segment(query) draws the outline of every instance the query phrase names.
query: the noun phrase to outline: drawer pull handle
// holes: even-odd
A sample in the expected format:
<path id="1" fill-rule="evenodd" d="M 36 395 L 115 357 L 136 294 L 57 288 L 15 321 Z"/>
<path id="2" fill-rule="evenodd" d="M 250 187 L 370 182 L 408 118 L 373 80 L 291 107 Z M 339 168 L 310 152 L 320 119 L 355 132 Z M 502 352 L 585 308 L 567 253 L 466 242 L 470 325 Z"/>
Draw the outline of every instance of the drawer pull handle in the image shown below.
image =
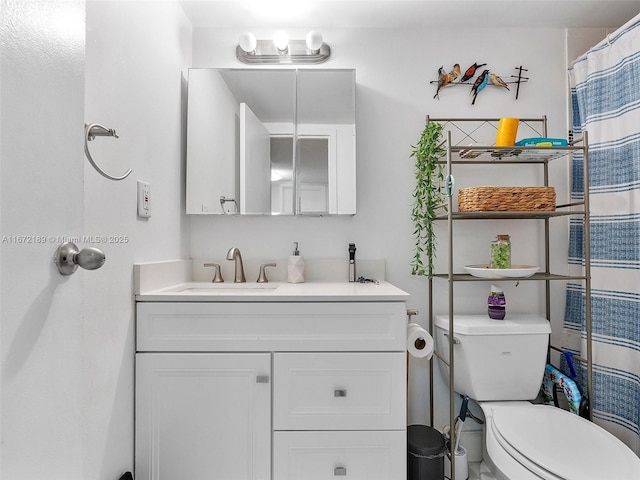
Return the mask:
<path id="1" fill-rule="evenodd" d="M 347 476 L 347 471 L 346 467 L 345 467 L 339 466 L 341 467 L 336 467 L 334 470 L 334 476 Z"/>
<path id="2" fill-rule="evenodd" d="M 269 383 L 269 376 L 267 375 L 260 375 L 256 376 L 256 383 Z"/>
<path id="3" fill-rule="evenodd" d="M 334 390 L 334 397 L 347 397 L 347 390 L 345 389 L 338 389 Z"/>

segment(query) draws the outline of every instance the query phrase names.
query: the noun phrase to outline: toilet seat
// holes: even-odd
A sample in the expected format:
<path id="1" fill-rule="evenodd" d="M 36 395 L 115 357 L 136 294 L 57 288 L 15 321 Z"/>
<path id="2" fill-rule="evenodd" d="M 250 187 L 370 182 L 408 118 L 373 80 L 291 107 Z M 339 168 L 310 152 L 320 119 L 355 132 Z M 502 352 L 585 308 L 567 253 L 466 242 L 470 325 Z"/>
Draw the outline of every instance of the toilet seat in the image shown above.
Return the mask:
<path id="1" fill-rule="evenodd" d="M 524 468 L 541 478 L 552 480 L 600 480 L 604 478 L 626 479 L 637 478 L 640 471 L 640 459 L 618 439 L 600 427 L 584 419 L 559 408 L 544 405 L 520 404 L 514 405 L 497 405 L 491 407 L 491 414 L 487 424 L 486 435 L 493 437 L 499 446 Z"/>
<path id="2" fill-rule="evenodd" d="M 503 436 L 499 429 L 494 422 L 492 418 L 488 426 L 491 430 L 491 433 L 498 444 L 507 454 L 521 466 L 525 468 L 537 477 L 547 480 L 565 480 L 564 477 L 559 476 L 530 460 L 526 454 L 524 455 L 516 448 L 514 448 L 509 440 Z"/>

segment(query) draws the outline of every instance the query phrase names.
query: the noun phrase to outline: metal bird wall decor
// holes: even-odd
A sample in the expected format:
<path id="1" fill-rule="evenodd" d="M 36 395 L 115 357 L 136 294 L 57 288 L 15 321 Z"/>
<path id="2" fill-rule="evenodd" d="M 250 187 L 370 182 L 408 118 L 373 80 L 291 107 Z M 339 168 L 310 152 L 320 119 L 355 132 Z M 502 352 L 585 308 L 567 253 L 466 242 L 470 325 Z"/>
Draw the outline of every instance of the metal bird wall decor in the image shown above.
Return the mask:
<path id="1" fill-rule="evenodd" d="M 451 82 L 456 82 L 461 79 L 459 78 L 461 73 L 460 65 L 456 63 L 453 67 L 451 71 L 450 70 L 449 75 L 451 78 Z"/>
<path id="2" fill-rule="evenodd" d="M 436 93 L 433 98 L 439 98 L 439 93 L 440 89 L 450 84 L 458 81 L 461 72 L 459 64 L 455 64 L 452 69 L 449 73 L 445 73 L 444 66 L 441 66 L 438 71 L 438 78 L 437 85 L 438 85 Z"/>
<path id="3" fill-rule="evenodd" d="M 469 67 L 465 72 L 464 76 L 462 77 L 461 82 L 464 82 L 470 80 L 475 74 L 477 70 L 484 66 L 486 66 L 486 63 L 478 65 L 479 64 L 475 63 Z"/>
<path id="4" fill-rule="evenodd" d="M 471 90 L 473 95 L 472 105 L 474 105 L 477 96 L 486 86 L 489 82 L 489 70 L 485 69 L 477 78 L 474 83 Z"/>
<path id="5" fill-rule="evenodd" d="M 444 66 L 441 66 L 438 71 L 438 75 L 437 88 L 436 93 L 433 98 L 438 98 L 439 100 L 439 93 L 440 89 L 444 87 L 450 83 L 450 80 L 443 67 Z"/>
<path id="6" fill-rule="evenodd" d="M 461 85 L 471 85 L 472 105 L 474 105 L 478 94 L 484 90 L 487 85 L 492 85 L 510 91 L 509 84 L 516 84 L 515 99 L 518 99 L 520 87 L 521 83 L 526 83 L 530 78 L 523 76 L 523 72 L 529 71 L 521 66 L 515 68 L 518 75 L 510 75 L 506 81 L 489 69 L 490 68 L 481 69 L 488 64 L 474 62 L 463 74 L 458 63 L 454 64 L 451 70 L 447 73 L 443 65 L 438 70 L 438 80 L 429 82 L 432 84 L 437 84 L 437 89 L 433 98 L 439 100 L 441 90 L 446 87 Z M 477 72 L 478 76 L 474 79 Z"/>
<path id="7" fill-rule="evenodd" d="M 495 74 L 491 72 L 489 75 L 489 79 L 492 84 L 501 87 L 505 88 L 509 90 L 507 83 L 498 76 Z"/>

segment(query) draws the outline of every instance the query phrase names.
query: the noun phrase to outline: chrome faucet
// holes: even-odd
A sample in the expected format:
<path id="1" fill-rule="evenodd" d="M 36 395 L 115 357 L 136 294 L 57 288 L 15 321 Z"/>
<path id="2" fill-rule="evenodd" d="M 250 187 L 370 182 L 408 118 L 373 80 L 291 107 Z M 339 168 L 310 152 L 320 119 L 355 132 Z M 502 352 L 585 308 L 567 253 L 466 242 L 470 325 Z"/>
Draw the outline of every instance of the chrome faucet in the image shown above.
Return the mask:
<path id="1" fill-rule="evenodd" d="M 233 247 L 228 251 L 226 259 L 229 260 L 235 261 L 235 270 L 234 283 L 242 283 L 246 282 L 243 266 L 242 257 L 240 251 L 237 247 Z"/>

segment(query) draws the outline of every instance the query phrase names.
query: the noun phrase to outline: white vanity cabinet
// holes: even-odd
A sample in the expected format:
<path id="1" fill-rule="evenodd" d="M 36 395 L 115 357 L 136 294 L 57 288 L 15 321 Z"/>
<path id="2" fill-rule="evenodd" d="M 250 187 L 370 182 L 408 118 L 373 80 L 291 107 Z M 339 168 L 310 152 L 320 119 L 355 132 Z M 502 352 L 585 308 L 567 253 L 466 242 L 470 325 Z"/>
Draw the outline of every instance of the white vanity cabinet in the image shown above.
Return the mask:
<path id="1" fill-rule="evenodd" d="M 406 295 L 395 301 L 328 301 L 174 302 L 137 302 L 136 411 L 136 480 L 187 479 L 191 480 L 306 479 L 386 480 L 406 477 Z"/>

